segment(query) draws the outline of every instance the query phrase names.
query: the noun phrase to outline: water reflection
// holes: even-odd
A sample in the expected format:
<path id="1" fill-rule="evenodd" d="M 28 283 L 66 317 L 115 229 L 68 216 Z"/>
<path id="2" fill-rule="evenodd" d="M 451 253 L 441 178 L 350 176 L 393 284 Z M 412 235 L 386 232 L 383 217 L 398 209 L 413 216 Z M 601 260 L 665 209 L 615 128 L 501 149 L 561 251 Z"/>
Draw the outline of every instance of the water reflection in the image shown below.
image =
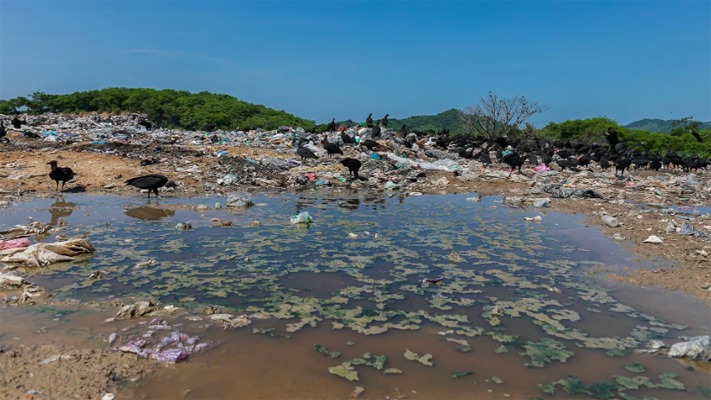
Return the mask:
<path id="1" fill-rule="evenodd" d="M 175 212 L 174 210 L 166 209 L 155 207 L 149 205 L 145 205 L 135 208 L 129 209 L 124 212 L 127 216 L 143 220 L 159 220 L 168 217 L 174 216 Z"/>
<path id="2" fill-rule="evenodd" d="M 70 216 L 72 213 L 76 204 L 72 202 L 65 202 L 64 198 L 59 198 L 56 202 L 51 205 L 48 210 L 51 216 L 49 224 L 53 226 L 59 224 L 59 218 L 66 217 Z"/>

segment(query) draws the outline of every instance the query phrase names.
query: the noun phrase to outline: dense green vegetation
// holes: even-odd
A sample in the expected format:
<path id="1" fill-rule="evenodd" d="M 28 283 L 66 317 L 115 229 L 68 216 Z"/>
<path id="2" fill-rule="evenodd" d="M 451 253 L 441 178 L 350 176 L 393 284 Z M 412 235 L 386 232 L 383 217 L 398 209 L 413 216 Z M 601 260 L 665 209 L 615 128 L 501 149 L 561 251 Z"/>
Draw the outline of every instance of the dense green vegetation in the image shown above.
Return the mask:
<path id="1" fill-rule="evenodd" d="M 255 128 L 274 129 L 281 125 L 300 126 L 307 130 L 314 127 L 314 121 L 306 120 L 285 112 L 276 110 L 242 101 L 226 94 L 214 94 L 206 92 L 192 93 L 187 91 L 121 88 L 108 88 L 100 90 L 58 95 L 35 92 L 29 98 L 21 97 L 8 100 L 0 100 L 0 114 L 11 114 L 25 107 L 27 112 L 34 114 L 49 112 L 77 113 L 82 112 L 136 112 L 145 113 L 152 122 L 160 127 L 194 130 L 211 128 L 216 129 L 246 129 Z"/>
<path id="2" fill-rule="evenodd" d="M 684 129 L 679 129 L 679 134 L 675 135 L 629 129 L 618 124 L 614 121 L 607 118 L 600 117 L 582 120 L 570 120 L 559 123 L 550 122 L 536 134 L 541 138 L 563 142 L 606 143 L 604 134 L 608 127 L 613 127 L 618 131 L 619 137 L 627 143 L 628 147 L 662 155 L 669 150 L 680 153 L 701 155 L 707 157 L 711 156 L 711 128 L 698 131 L 704 142 L 699 144 L 696 139 Z"/>

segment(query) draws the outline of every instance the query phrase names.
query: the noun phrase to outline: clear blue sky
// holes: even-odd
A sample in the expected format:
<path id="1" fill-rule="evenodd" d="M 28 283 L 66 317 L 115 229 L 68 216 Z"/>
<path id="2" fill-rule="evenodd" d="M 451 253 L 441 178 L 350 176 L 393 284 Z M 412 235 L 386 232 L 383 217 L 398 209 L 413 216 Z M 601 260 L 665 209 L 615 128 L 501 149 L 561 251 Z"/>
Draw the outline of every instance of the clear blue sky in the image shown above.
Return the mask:
<path id="1" fill-rule="evenodd" d="M 272 107 L 321 122 L 335 118 L 361 120 L 371 111 L 377 119 L 387 112 L 395 118 L 435 113 L 472 104 L 490 90 L 504 97 L 521 95 L 548 105 L 548 110 L 533 120 L 538 127 L 550 121 L 606 116 L 625 124 L 645 117 L 671 119 L 692 115 L 698 120 L 711 121 L 711 1 L 496 1 L 319 1 L 62 1 L 0 0 L 0 98 L 10 98 L 38 91 L 64 93 L 109 87 L 149 87 L 226 93 L 243 100 Z"/>

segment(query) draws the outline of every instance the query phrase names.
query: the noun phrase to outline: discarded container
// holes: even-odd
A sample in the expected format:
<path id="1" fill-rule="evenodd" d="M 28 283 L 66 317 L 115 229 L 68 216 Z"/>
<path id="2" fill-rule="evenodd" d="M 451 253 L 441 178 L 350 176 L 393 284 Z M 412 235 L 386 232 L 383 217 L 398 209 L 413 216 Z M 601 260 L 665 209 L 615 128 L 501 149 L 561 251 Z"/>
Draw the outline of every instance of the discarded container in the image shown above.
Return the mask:
<path id="1" fill-rule="evenodd" d="M 312 222 L 312 218 L 311 217 L 307 211 L 305 211 L 293 216 L 291 219 L 291 223 L 294 224 L 308 224 Z"/>
<path id="2" fill-rule="evenodd" d="M 381 160 L 381 158 L 377 153 L 373 152 L 371 152 L 370 157 L 372 159 L 377 160 Z"/>

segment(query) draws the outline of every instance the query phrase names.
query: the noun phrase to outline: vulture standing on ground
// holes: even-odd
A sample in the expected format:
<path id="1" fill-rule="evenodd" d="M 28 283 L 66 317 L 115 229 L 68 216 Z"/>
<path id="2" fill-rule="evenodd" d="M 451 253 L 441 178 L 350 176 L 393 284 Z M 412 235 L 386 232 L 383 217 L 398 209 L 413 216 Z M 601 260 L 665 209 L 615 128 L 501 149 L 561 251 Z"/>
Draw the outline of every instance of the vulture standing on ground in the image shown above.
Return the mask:
<path id="1" fill-rule="evenodd" d="M 174 183 L 169 181 L 167 177 L 161 174 L 151 174 L 133 178 L 126 181 L 126 185 L 130 185 L 140 189 L 148 189 L 148 198 L 150 198 L 151 191 L 155 193 L 156 197 L 158 196 L 158 189 L 165 186 L 170 187 L 175 187 Z"/>
<path id="2" fill-rule="evenodd" d="M 61 190 L 63 190 L 65 183 L 73 179 L 75 175 L 71 168 L 67 167 L 58 167 L 57 164 L 58 163 L 55 159 L 47 163 L 51 166 L 51 172 L 49 173 L 49 177 L 56 182 L 57 186 L 56 190 L 60 191 L 59 187 L 59 183 L 61 180 L 62 184 Z"/>

